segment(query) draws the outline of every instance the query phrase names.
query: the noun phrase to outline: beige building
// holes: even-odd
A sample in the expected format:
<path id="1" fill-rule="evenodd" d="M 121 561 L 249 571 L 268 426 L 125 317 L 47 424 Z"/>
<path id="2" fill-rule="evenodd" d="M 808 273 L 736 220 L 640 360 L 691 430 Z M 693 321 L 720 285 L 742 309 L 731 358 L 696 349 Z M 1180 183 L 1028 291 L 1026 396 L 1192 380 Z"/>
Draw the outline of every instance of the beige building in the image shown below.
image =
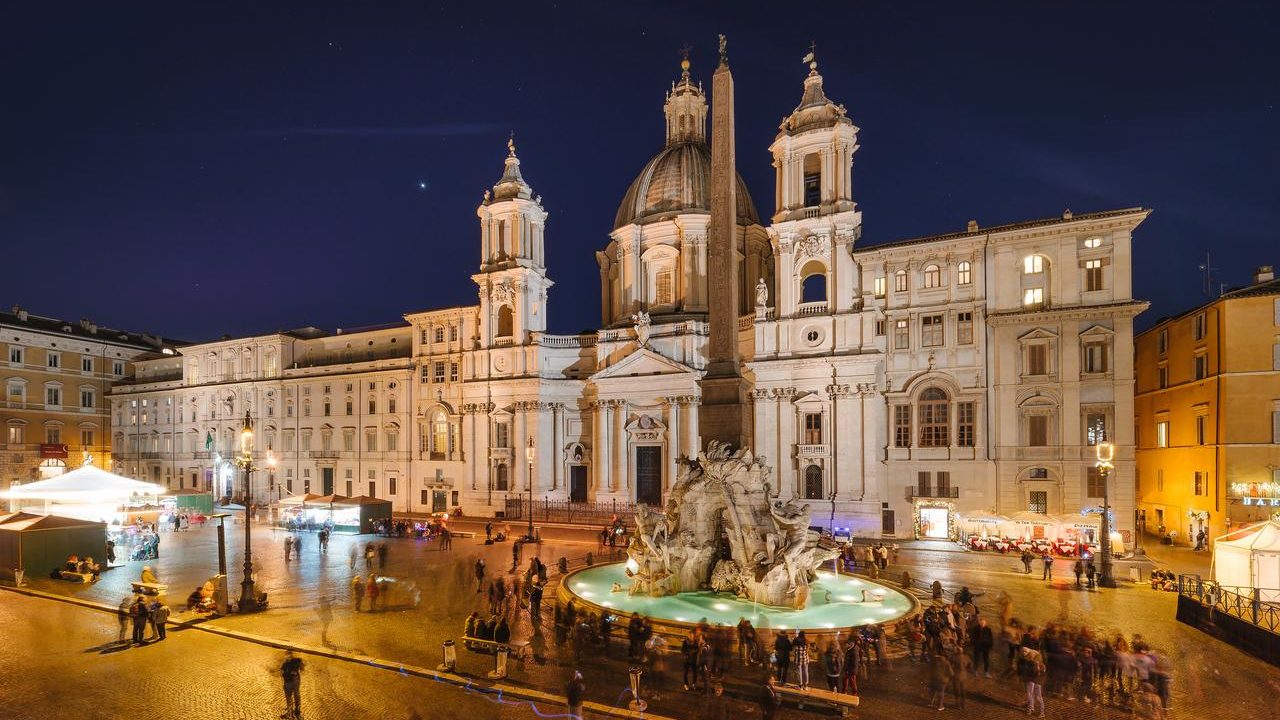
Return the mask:
<path id="1" fill-rule="evenodd" d="M 50 477 L 81 465 L 87 452 L 99 467 L 109 468 L 111 421 L 106 398 L 113 384 L 132 375 L 134 360 L 162 349 L 161 339 L 152 336 L 103 328 L 85 319 L 72 322 L 34 315 L 17 305 L 9 312 L 0 312 L 0 350 L 5 360 L 5 401 L 0 407 L 0 423 L 4 429 L 4 452 L 0 456 L 0 488 Z"/>
<path id="2" fill-rule="evenodd" d="M 1202 528 L 1210 540 L 1242 524 L 1280 515 L 1280 284 L 1269 265 L 1259 268 L 1251 285 L 1231 292 L 1183 314 L 1162 321 L 1136 338 L 1138 382 L 1135 400 L 1138 447 L 1138 515 L 1148 532 L 1176 531 L 1179 544 L 1193 542 Z"/>

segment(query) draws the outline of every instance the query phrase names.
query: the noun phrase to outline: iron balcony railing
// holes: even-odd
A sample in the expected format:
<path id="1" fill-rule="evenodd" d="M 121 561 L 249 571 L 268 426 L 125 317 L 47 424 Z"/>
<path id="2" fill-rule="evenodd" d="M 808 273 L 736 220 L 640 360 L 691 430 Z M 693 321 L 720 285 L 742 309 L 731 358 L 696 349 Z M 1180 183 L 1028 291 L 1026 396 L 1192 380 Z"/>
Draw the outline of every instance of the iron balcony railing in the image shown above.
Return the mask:
<path id="1" fill-rule="evenodd" d="M 955 499 L 959 497 L 959 487 L 942 487 L 938 488 L 930 487 L 926 487 L 922 488 L 917 485 L 905 487 L 905 496 L 908 501 L 918 498 L 938 498 Z"/>

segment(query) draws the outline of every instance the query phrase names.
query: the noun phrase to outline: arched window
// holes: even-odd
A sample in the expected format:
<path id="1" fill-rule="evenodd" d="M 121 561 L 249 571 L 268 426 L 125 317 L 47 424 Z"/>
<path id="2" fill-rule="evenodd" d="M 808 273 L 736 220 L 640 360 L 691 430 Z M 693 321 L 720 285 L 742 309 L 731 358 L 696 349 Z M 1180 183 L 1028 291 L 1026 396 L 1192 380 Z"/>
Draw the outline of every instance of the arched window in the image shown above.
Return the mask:
<path id="1" fill-rule="evenodd" d="M 940 269 L 937 265 L 931 264 L 925 267 L 923 271 L 923 283 L 925 288 L 937 288 L 941 286 L 941 273 Z"/>
<path id="2" fill-rule="evenodd" d="M 496 466 L 495 471 L 495 489 L 499 491 L 508 491 L 508 469 L 506 465 L 501 464 Z"/>
<path id="3" fill-rule="evenodd" d="M 810 262 L 803 267 L 800 274 L 801 278 L 801 303 L 820 302 L 828 301 L 826 282 L 826 268 L 820 262 Z"/>
<path id="4" fill-rule="evenodd" d="M 944 390 L 934 387 L 930 387 L 923 391 L 919 397 L 918 403 L 919 447 L 945 447 L 949 445 L 949 398 Z"/>
<path id="5" fill-rule="evenodd" d="M 968 285 L 972 283 L 972 270 L 971 263 L 964 261 L 957 266 L 957 284 L 962 285 Z"/>
<path id="6" fill-rule="evenodd" d="M 908 277 L 905 270 L 897 270 L 894 276 L 895 288 L 895 292 L 906 292 L 908 289 Z"/>
<path id="7" fill-rule="evenodd" d="M 510 306 L 504 305 L 500 307 L 498 312 L 497 337 L 511 337 L 513 334 L 513 312 Z"/>
<path id="8" fill-rule="evenodd" d="M 823 499 L 823 481 L 821 468 L 817 465 L 809 465 L 805 471 L 805 499 L 818 500 Z"/>
<path id="9" fill-rule="evenodd" d="M 431 426 L 431 458 L 437 460 L 444 459 L 448 450 L 448 440 L 449 434 L 448 419 L 443 410 L 438 410 L 432 415 Z"/>

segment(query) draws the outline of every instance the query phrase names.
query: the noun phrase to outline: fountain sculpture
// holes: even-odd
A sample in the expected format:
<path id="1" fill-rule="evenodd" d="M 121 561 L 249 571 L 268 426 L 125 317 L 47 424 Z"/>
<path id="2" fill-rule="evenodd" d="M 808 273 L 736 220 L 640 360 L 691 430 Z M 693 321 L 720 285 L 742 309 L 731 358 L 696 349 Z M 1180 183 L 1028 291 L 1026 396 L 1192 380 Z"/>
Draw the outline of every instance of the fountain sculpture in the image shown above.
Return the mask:
<path id="1" fill-rule="evenodd" d="M 834 544 L 820 541 L 820 534 L 809 529 L 809 507 L 793 500 L 781 501 L 772 498 L 764 459 L 744 449 L 735 452 L 726 444 L 713 441 L 694 459 L 683 459 L 677 481 L 669 494 L 665 513 L 656 513 L 641 505 L 636 514 L 636 531 L 628 550 L 627 573 L 631 580 L 630 594 L 656 597 L 707 589 L 732 593 L 744 599 L 768 605 L 804 609 L 817 568 L 837 555 Z"/>

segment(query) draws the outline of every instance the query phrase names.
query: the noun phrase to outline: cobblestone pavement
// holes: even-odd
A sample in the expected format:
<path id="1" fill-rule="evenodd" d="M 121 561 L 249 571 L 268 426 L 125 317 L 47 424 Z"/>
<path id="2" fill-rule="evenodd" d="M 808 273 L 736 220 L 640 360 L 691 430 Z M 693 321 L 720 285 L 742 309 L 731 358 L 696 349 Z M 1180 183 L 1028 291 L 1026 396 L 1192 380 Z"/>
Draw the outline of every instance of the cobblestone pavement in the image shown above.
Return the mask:
<path id="1" fill-rule="evenodd" d="M 302 561 L 283 562 L 283 533 L 261 530 L 254 537 L 262 587 L 271 594 L 271 609 L 266 613 L 217 619 L 215 625 L 299 643 L 317 645 L 430 667 L 439 662 L 441 641 L 460 636 L 464 617 L 473 609 L 487 610 L 482 596 L 475 594 L 471 568 L 477 555 L 486 559 L 491 577 L 511 567 L 511 544 L 484 546 L 481 541 L 457 539 L 451 552 L 440 552 L 432 544 L 400 539 L 387 540 L 390 558 L 385 574 L 413 580 L 424 593 L 420 607 L 356 614 L 351 606 L 349 583 L 353 574 L 366 574 L 363 559 L 349 568 L 349 548 L 369 542 L 369 537 L 334 536 L 327 555 L 320 555 L 315 535 L 305 535 Z M 900 552 L 900 565 L 890 566 L 890 578 L 907 568 L 917 580 L 939 580 L 950 590 L 965 584 L 988 597 L 1003 589 L 1014 599 L 1014 615 L 1030 623 L 1064 621 L 1141 634 L 1170 657 L 1174 667 L 1173 712 L 1232 717 L 1280 712 L 1280 671 L 1174 620 L 1175 595 L 1125 583 L 1120 590 L 1093 593 L 1074 589 L 1074 579 L 1042 583 L 1037 562 L 1035 574 L 1027 577 L 1014 557 L 963 552 L 954 546 L 913 546 Z M 175 604 L 211 572 L 217 557 L 212 528 L 165 536 L 156 566 L 162 580 L 171 584 Z M 892 672 L 874 673 L 864 688 L 861 715 L 870 717 L 938 715 L 924 706 L 924 677 L 921 666 L 899 660 Z M 974 680 L 967 715 L 996 718 L 1020 716 L 1021 687 L 1011 680 Z M 608 705 L 626 704 L 626 661 L 593 658 L 583 666 L 590 699 Z M 32 581 L 40 589 L 116 603 L 140 570 L 141 562 L 110 571 L 93 587 L 43 580 Z M 571 667 L 558 663 L 557 649 L 551 644 L 547 665 L 513 663 L 510 682 L 560 693 Z M 591 531 L 544 531 L 541 558 L 551 566 L 560 555 L 580 556 L 594 547 Z M 651 710 L 674 717 L 698 717 L 702 698 L 670 687 L 652 698 Z M 1051 717 L 1122 716 L 1120 712 L 1078 706 L 1051 697 L 1047 701 Z M 740 712 L 751 710 L 756 687 L 731 673 L 728 692 Z M 479 678 L 493 667 L 493 658 L 460 651 L 459 672 Z M 241 532 L 228 531 L 233 598 L 238 589 Z M 1145 578 L 1150 562 L 1117 563 L 1117 577 L 1127 577 L 1129 564 L 1142 566 Z M 668 661 L 668 682 L 679 679 L 679 657 Z M 515 627 L 515 637 L 530 637 L 527 620 Z M 790 708 L 780 718 L 812 717 Z"/>
<path id="2" fill-rule="evenodd" d="M 0 599 L 0 627 L 5 628 L 0 650 L 0 715 L 8 719 L 61 718 L 276 718 L 286 707 L 278 669 L 283 652 L 194 630 L 171 630 L 166 641 L 120 650 L 117 622 L 109 615 L 58 602 L 6 593 Z M 500 718 L 504 720 L 530 720 L 539 716 L 525 703 L 501 704 L 496 698 L 427 680 L 345 662 L 306 656 L 302 683 L 303 719 L 416 718 Z M 542 718 L 560 711 L 544 707 Z"/>

